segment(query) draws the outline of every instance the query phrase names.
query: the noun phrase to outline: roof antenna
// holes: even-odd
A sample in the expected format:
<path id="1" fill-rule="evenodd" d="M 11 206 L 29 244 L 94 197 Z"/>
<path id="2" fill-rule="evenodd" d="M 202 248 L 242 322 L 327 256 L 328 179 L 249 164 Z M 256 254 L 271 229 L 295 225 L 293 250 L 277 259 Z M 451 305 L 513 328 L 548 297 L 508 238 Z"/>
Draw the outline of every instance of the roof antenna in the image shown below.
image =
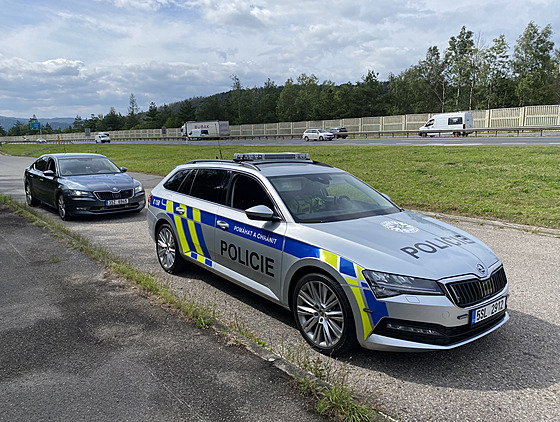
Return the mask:
<path id="1" fill-rule="evenodd" d="M 218 144 L 220 155 L 220 159 L 223 160 L 221 148 L 220 139 L 219 133 L 218 135 L 218 139 L 217 137 L 218 143 Z M 217 156 L 216 159 L 218 158 Z"/>

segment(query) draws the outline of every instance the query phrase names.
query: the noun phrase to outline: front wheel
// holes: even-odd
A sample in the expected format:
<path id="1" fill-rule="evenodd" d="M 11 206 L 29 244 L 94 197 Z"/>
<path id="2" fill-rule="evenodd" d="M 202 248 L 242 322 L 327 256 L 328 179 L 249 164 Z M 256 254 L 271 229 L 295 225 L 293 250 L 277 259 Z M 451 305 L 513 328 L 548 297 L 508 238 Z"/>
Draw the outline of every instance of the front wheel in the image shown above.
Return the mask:
<path id="1" fill-rule="evenodd" d="M 157 229 L 156 238 L 156 249 L 158 260 L 162 268 L 167 272 L 173 274 L 179 273 L 184 267 L 185 262 L 179 251 L 179 246 L 172 228 L 169 224 L 165 223 Z"/>
<path id="2" fill-rule="evenodd" d="M 309 137 L 307 136 L 305 136 L 304 139 L 307 143 L 309 141 Z"/>
<path id="3" fill-rule="evenodd" d="M 293 311 L 297 326 L 306 341 L 316 350 L 324 354 L 334 356 L 339 355 L 351 349 L 356 342 L 355 325 L 350 305 L 342 288 L 327 276 L 320 274 L 308 274 L 301 278 L 296 284 L 293 295 Z"/>

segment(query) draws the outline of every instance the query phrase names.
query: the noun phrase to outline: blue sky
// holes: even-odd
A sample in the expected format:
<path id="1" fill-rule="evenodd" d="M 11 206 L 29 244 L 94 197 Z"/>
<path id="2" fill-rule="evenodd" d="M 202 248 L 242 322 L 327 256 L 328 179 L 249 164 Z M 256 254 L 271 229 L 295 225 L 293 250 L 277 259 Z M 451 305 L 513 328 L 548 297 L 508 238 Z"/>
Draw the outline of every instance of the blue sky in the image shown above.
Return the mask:
<path id="1" fill-rule="evenodd" d="M 493 39 L 503 33 L 512 48 L 531 20 L 541 28 L 551 23 L 556 48 L 560 48 L 560 10 L 556 0 L 508 0 L 453 2 L 446 1 L 312 0 L 72 0 L 0 0 L 1 19 L 0 42 L 0 115 L 12 117 L 88 117 L 92 114 L 107 114 L 111 107 L 126 115 L 131 92 L 135 95 L 140 109 L 145 111 L 153 100 L 158 106 L 192 97 L 209 95 L 230 90 L 234 73 L 245 87 L 263 86 L 267 78 L 282 86 L 288 78 L 296 79 L 301 73 L 314 74 L 322 81 L 330 80 L 338 84 L 357 81 L 371 69 L 384 81 L 390 73 L 397 74 L 424 58 L 428 48 L 436 44 L 442 52 L 447 47 L 449 38 L 458 34 L 463 25 L 476 34 L 482 44 L 490 45 Z"/>

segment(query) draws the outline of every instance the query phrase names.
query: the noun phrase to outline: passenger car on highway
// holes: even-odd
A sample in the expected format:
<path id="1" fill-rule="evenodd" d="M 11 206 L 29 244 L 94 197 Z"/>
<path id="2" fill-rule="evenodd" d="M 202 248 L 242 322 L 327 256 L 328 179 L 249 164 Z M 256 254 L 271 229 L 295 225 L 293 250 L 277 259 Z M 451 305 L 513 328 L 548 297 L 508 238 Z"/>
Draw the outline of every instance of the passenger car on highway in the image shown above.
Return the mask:
<path id="1" fill-rule="evenodd" d="M 346 139 L 348 135 L 347 130 L 346 128 L 342 127 L 332 127 L 334 128 L 329 128 L 329 132 L 330 132 L 334 134 L 336 139 L 341 138 Z"/>
<path id="2" fill-rule="evenodd" d="M 164 271 L 178 273 L 186 262 L 198 264 L 292 311 L 298 328 L 305 339 L 312 347 L 326 354 L 340 354 L 358 344 L 368 349 L 413 351 L 446 350 L 471 342 L 497 329 L 509 319 L 507 312 L 508 285 L 504 268 L 496 255 L 478 239 L 448 224 L 399 207 L 384 195 L 345 171 L 311 160 L 308 154 L 295 153 L 235 154 L 234 160 L 196 160 L 177 167 L 151 191 L 147 215 L 149 232 L 155 243 L 158 260 Z"/>
<path id="3" fill-rule="evenodd" d="M 95 142 L 98 143 L 110 143 L 110 139 L 109 132 L 99 132 L 99 133 L 95 135 Z"/>
<path id="4" fill-rule="evenodd" d="M 80 153 L 58 153 L 41 155 L 24 173 L 24 184 L 27 204 L 33 206 L 43 203 L 57 209 L 61 219 L 66 220 L 77 215 L 90 215 L 106 213 L 117 213 L 133 211 L 141 211 L 145 205 L 145 192 L 141 183 L 125 173 L 127 169 L 123 167 L 119 167 L 106 157 L 100 154 Z"/>
<path id="5" fill-rule="evenodd" d="M 323 129 L 308 129 L 303 133 L 302 138 L 306 141 L 313 140 L 317 140 L 321 141 L 326 140 L 331 140 L 335 137 L 334 136 L 333 134 Z"/>

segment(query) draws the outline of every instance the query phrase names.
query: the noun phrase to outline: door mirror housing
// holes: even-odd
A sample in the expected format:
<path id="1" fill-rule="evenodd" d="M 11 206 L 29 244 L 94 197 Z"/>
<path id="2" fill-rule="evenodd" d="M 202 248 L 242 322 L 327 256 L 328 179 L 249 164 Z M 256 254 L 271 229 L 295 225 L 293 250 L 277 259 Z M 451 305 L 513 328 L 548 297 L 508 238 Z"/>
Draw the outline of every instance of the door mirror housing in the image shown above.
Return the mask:
<path id="1" fill-rule="evenodd" d="M 257 205 L 252 207 L 245 210 L 247 217 L 252 220 L 267 221 L 277 221 L 281 219 L 268 207 L 264 205 Z"/>

